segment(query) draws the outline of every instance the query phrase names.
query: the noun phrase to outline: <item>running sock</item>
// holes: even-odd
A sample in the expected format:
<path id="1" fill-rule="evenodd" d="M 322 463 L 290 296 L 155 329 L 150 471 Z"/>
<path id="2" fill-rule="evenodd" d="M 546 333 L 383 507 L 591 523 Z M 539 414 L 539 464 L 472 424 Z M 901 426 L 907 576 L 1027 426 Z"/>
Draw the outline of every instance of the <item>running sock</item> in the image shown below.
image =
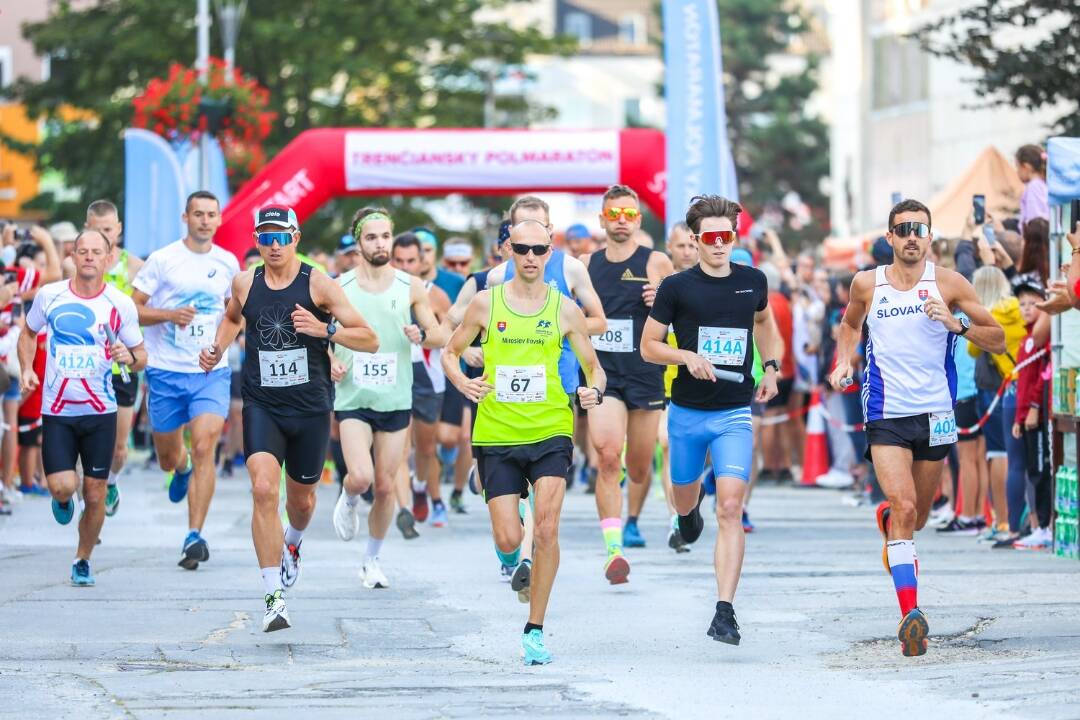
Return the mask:
<path id="1" fill-rule="evenodd" d="M 496 545 L 496 553 L 500 561 L 504 566 L 511 567 L 516 567 L 520 561 L 521 550 L 520 546 L 509 553 L 502 552 Z"/>
<path id="2" fill-rule="evenodd" d="M 913 540 L 892 540 L 887 543 L 887 551 L 889 564 L 900 608 L 901 616 L 906 616 L 911 610 L 917 606 L 917 580 L 916 563 Z"/>
<path id="3" fill-rule="evenodd" d="M 280 566 L 260 568 L 266 594 L 270 595 L 279 590 L 283 590 L 280 574 Z"/>
<path id="4" fill-rule="evenodd" d="M 440 462 L 444 467 L 454 466 L 460 449 L 456 446 L 447 447 L 441 444 L 437 445 L 437 455 Z"/>
<path id="5" fill-rule="evenodd" d="M 110 471 L 107 482 L 107 486 L 116 486 L 118 481 L 118 473 Z"/>
<path id="6" fill-rule="evenodd" d="M 632 516 L 628 516 L 626 525 L 632 525 L 630 524 L 636 525 L 638 522 L 638 516 L 634 516 L 630 515 Z"/>
<path id="7" fill-rule="evenodd" d="M 199 529 L 193 528 L 189 528 L 189 535 L 200 536 L 201 538 L 201 530 Z"/>
<path id="8" fill-rule="evenodd" d="M 188 452 L 185 447 L 185 461 L 183 469 L 178 465 L 174 470 L 174 474 L 183 474 L 189 472 L 192 468 L 192 464 L 190 452 Z"/>
<path id="9" fill-rule="evenodd" d="M 369 537 L 366 550 L 366 557 L 371 558 L 377 558 L 383 544 L 383 539 Z"/>
<path id="10" fill-rule="evenodd" d="M 295 529 L 291 524 L 287 524 L 285 530 L 284 541 L 286 545 L 299 545 L 303 537 L 303 531 Z"/>
<path id="11" fill-rule="evenodd" d="M 462 498 L 463 494 L 462 490 L 454 489 L 451 493 L 451 498 L 456 500 Z"/>
<path id="12" fill-rule="evenodd" d="M 622 522 L 620 517 L 602 519 L 600 522 L 607 551 L 609 555 L 622 554 L 623 537 Z"/>
<path id="13" fill-rule="evenodd" d="M 704 528 L 704 520 L 700 512 L 700 506 L 705 494 L 704 486 L 702 486 L 699 495 L 699 499 L 697 505 L 686 515 L 678 515 L 678 528 L 683 539 L 687 544 L 691 544 L 697 541 L 702 533 Z"/>
<path id="14" fill-rule="evenodd" d="M 432 499 L 432 505 L 433 509 L 444 508 L 444 503 L 442 499 L 436 499 L 438 500 Z"/>
<path id="15" fill-rule="evenodd" d="M 524 628 L 524 634 L 527 634 L 533 630 L 538 630 L 543 631 L 543 625 L 527 622 Z"/>

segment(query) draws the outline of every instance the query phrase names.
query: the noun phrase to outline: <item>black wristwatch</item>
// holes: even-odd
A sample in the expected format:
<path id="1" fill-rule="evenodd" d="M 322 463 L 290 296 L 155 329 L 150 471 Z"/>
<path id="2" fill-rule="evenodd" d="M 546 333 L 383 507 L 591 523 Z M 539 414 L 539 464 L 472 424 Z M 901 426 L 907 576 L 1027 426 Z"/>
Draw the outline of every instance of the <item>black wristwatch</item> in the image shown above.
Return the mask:
<path id="1" fill-rule="evenodd" d="M 327 324 L 327 328 L 326 329 L 328 338 L 332 338 L 337 330 L 337 326 L 332 318 Z"/>
<path id="2" fill-rule="evenodd" d="M 961 325 L 961 330 L 956 334 L 961 337 L 965 335 L 969 331 L 971 326 L 969 319 L 965 316 L 961 316 L 958 318 Z"/>
<path id="3" fill-rule="evenodd" d="M 423 327 L 419 327 L 420 340 L 420 344 L 424 344 L 422 343 L 425 342 L 426 338 L 426 332 Z"/>
<path id="4" fill-rule="evenodd" d="M 778 363 L 775 359 L 771 359 L 763 362 L 763 370 L 771 367 L 779 374 L 780 370 L 780 367 Z"/>
<path id="5" fill-rule="evenodd" d="M 593 389 L 596 391 L 597 395 L 597 405 L 598 405 L 602 404 L 604 395 L 603 394 L 598 388 L 594 386 Z"/>

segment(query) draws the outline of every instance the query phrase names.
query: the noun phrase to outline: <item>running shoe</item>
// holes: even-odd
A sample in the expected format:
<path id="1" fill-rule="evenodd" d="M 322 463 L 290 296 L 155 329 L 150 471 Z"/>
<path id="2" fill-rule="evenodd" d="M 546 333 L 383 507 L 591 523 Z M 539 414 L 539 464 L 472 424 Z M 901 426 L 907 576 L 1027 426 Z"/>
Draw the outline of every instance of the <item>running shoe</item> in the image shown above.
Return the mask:
<path id="1" fill-rule="evenodd" d="M 389 582 L 382 570 L 377 558 L 366 558 L 362 564 L 360 575 L 364 587 L 370 589 L 385 589 L 390 587 Z"/>
<path id="2" fill-rule="evenodd" d="M 46 497 L 51 495 L 50 491 L 45 487 L 39 484 L 34 484 L 30 486 L 29 494 L 36 496 L 42 497 Z"/>
<path id="3" fill-rule="evenodd" d="M 628 582 L 628 576 L 630 572 L 630 564 L 624 555 L 620 554 L 609 555 L 604 567 L 604 575 L 611 585 L 623 584 Z"/>
<path id="4" fill-rule="evenodd" d="M 197 532 L 189 532 L 182 546 L 182 556 L 178 564 L 181 567 L 188 570 L 197 570 L 200 563 L 208 560 L 210 556 L 207 541 Z"/>
<path id="5" fill-rule="evenodd" d="M 678 516 L 672 516 L 671 526 L 668 537 L 668 546 L 679 554 L 690 552 L 691 548 L 686 543 L 682 537 L 679 527 L 678 520 Z"/>
<path id="6" fill-rule="evenodd" d="M 343 541 L 351 541 L 359 530 L 359 518 L 357 504 L 349 504 L 346 492 L 342 489 L 333 511 L 333 524 L 336 535 Z"/>
<path id="7" fill-rule="evenodd" d="M 88 560 L 79 559 L 72 565 L 71 576 L 71 582 L 73 586 L 82 587 L 95 586 L 95 579 L 91 572 Z"/>
<path id="8" fill-rule="evenodd" d="M 739 645 L 741 637 L 733 607 L 729 604 L 717 601 L 715 613 L 708 630 L 707 635 L 717 641 L 732 645 Z"/>
<path id="9" fill-rule="evenodd" d="M 428 497 L 426 491 L 418 491 L 414 484 L 412 494 L 413 498 L 412 507 L 412 514 L 416 521 L 421 523 L 427 520 L 429 513 Z"/>
<path id="10" fill-rule="evenodd" d="M 272 594 L 266 594 L 265 597 L 266 608 L 263 621 L 263 631 L 267 633 L 289 628 L 291 625 L 282 590 L 277 590 Z"/>
<path id="11" fill-rule="evenodd" d="M 405 539 L 409 540 L 419 538 L 419 532 L 415 529 L 416 521 L 412 513 L 406 508 L 401 508 L 396 518 L 396 525 Z"/>
<path id="12" fill-rule="evenodd" d="M 442 501 L 433 501 L 430 521 L 430 525 L 435 528 L 442 528 L 447 526 L 448 522 L 448 518 L 446 508 Z"/>
<path id="13" fill-rule="evenodd" d="M 1047 550 L 1051 548 L 1053 540 L 1049 529 L 1045 528 L 1038 528 L 1026 537 L 1018 540 L 1014 543 L 1014 548 L 1022 550 Z"/>
<path id="14" fill-rule="evenodd" d="M 113 517 L 117 512 L 120 502 L 120 492 L 117 484 L 112 484 L 107 486 L 107 490 L 105 502 L 105 513 L 107 517 Z"/>
<path id="15" fill-rule="evenodd" d="M 623 547 L 641 548 L 646 546 L 646 541 L 640 533 L 637 522 L 627 522 L 623 531 Z"/>
<path id="16" fill-rule="evenodd" d="M 958 516 L 952 519 L 949 523 L 942 527 L 937 528 L 936 532 L 958 536 L 975 536 L 981 530 L 976 520 L 963 520 Z"/>
<path id="17" fill-rule="evenodd" d="M 784 483 L 789 484 L 794 482 L 794 476 L 790 468 L 784 468 L 776 473 L 775 480 L 778 484 Z"/>
<path id="18" fill-rule="evenodd" d="M 887 574 L 891 576 L 892 572 L 888 559 L 888 528 L 890 512 L 890 506 L 888 502 L 884 501 L 877 506 L 876 513 L 877 526 L 883 538 L 882 562 Z"/>
<path id="19" fill-rule="evenodd" d="M 285 544 L 283 548 L 280 570 L 281 581 L 284 588 L 290 588 L 295 585 L 299 577 L 301 569 L 300 556 L 300 549 L 302 542 L 295 544 Z"/>
<path id="20" fill-rule="evenodd" d="M 755 526 L 749 519 L 748 513 L 744 508 L 742 515 L 742 526 L 745 533 L 751 533 L 755 530 Z"/>
<path id="21" fill-rule="evenodd" d="M 12 509 L 0 499 L 0 516 L 8 516 L 12 515 Z"/>
<path id="22" fill-rule="evenodd" d="M 470 468 L 468 476 L 468 486 L 471 493 L 475 495 L 479 495 L 481 490 L 478 475 L 477 468 L 475 462 Z"/>
<path id="23" fill-rule="evenodd" d="M 515 571 L 515 567 L 503 564 L 500 564 L 500 580 L 503 582 L 510 582 L 513 576 Z"/>
<path id="24" fill-rule="evenodd" d="M 0 497 L 6 505 L 13 505 L 21 503 L 23 500 L 23 495 L 18 486 L 11 487 L 2 485 L 0 485 Z"/>
<path id="25" fill-rule="evenodd" d="M 991 549 L 999 550 L 1010 549 L 1010 550 L 1015 548 L 1015 544 L 1022 539 L 1020 535 L 1006 532 L 1001 534 L 999 531 L 998 539 L 991 545 Z"/>
<path id="26" fill-rule="evenodd" d="M 70 523 L 74 515 L 76 507 L 74 496 L 62 504 L 54 498 L 51 501 L 52 512 L 56 521 L 62 525 L 66 525 Z"/>
<path id="27" fill-rule="evenodd" d="M 183 473 L 176 471 L 173 472 L 169 480 L 168 491 L 170 501 L 174 503 L 179 503 L 186 497 L 188 490 L 189 483 L 193 473 L 193 463 L 189 455 L 188 464 L 188 469 Z"/>
<path id="28" fill-rule="evenodd" d="M 545 665 L 551 663 L 553 658 L 550 652 L 545 647 L 542 629 L 534 629 L 529 632 L 523 634 L 522 639 L 523 655 L 524 665 L 528 666 Z"/>
<path id="29" fill-rule="evenodd" d="M 468 514 L 464 504 L 463 497 L 460 491 L 456 490 L 452 492 L 450 499 L 450 508 L 457 514 Z"/>
<path id="30" fill-rule="evenodd" d="M 915 607 L 901 620 L 898 631 L 898 638 L 901 643 L 903 655 L 907 657 L 921 656 L 927 652 L 927 640 L 929 631 L 927 619 L 920 609 Z"/>
<path id="31" fill-rule="evenodd" d="M 518 594 L 519 601 L 523 603 L 528 603 L 530 599 L 531 569 L 531 561 L 526 559 L 521 562 L 514 571 L 510 581 L 511 589 Z"/>

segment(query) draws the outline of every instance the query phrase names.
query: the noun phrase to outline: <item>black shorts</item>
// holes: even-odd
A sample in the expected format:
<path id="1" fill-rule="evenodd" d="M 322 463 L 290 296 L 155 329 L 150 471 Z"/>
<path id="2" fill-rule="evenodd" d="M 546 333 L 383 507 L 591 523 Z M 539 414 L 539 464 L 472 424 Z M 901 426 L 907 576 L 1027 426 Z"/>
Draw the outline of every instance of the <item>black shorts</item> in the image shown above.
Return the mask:
<path id="1" fill-rule="evenodd" d="M 613 398 L 622 402 L 628 410 L 650 410 L 661 411 L 668 405 L 662 380 L 658 383 L 647 383 L 635 381 L 631 378 L 619 378 L 614 380 L 609 374 L 604 394 L 604 398 Z"/>
<path id="2" fill-rule="evenodd" d="M 447 381 L 445 391 L 443 397 L 443 402 L 440 417 L 441 421 L 448 424 L 459 427 L 462 425 L 466 398 L 453 384 Z"/>
<path id="3" fill-rule="evenodd" d="M 777 383 L 778 392 L 776 396 L 767 402 L 766 408 L 786 408 L 790 400 L 794 381 L 793 377 L 792 379 L 780 379 Z"/>
<path id="4" fill-rule="evenodd" d="M 230 384 L 230 398 L 233 400 L 242 400 L 242 395 L 243 375 L 239 370 L 231 373 Z"/>
<path id="5" fill-rule="evenodd" d="M 952 444 L 944 444 L 931 447 L 929 443 L 930 430 L 929 423 L 929 415 L 924 413 L 919 415 L 897 418 L 870 421 L 866 423 L 867 449 L 865 455 L 866 459 L 872 462 L 872 446 L 876 445 L 904 447 L 912 451 L 914 460 L 927 461 L 941 461 L 948 455 Z"/>
<path id="6" fill-rule="evenodd" d="M 493 498 L 508 495 L 519 495 L 527 498 L 529 486 L 542 477 L 559 477 L 565 480 L 570 471 L 573 454 L 573 445 L 570 437 L 558 436 L 537 443 L 513 446 L 474 446 L 473 454 L 477 461 L 477 472 L 488 502 Z"/>
<path id="7" fill-rule="evenodd" d="M 365 409 L 335 411 L 334 415 L 336 420 L 340 423 L 346 420 L 352 419 L 361 421 L 370 426 L 373 432 L 391 433 L 406 429 L 409 425 L 411 414 L 411 410 L 380 411 Z"/>
<path id="8" fill-rule="evenodd" d="M 979 418 L 977 395 L 957 402 L 954 410 L 956 422 L 958 428 L 967 428 L 976 426 Z M 977 427 L 971 434 L 958 434 L 958 441 L 961 442 L 975 440 L 982 435 L 982 429 Z"/>
<path id="9" fill-rule="evenodd" d="M 18 417 L 17 421 L 18 427 L 18 447 L 36 447 L 40 445 L 42 432 L 42 417 L 34 419 Z"/>
<path id="10" fill-rule="evenodd" d="M 123 408 L 132 408 L 135 404 L 139 382 L 138 373 L 129 373 L 129 381 L 125 383 L 119 373 L 114 373 L 112 377 L 117 406 Z"/>
<path id="11" fill-rule="evenodd" d="M 257 453 L 264 452 L 272 454 L 279 464 L 284 464 L 290 478 L 304 484 L 315 484 L 320 480 L 327 453 L 330 430 L 330 413 L 300 416 L 282 416 L 276 412 L 248 401 L 243 408 L 243 437 L 245 460 Z"/>
<path id="12" fill-rule="evenodd" d="M 81 459 L 83 475 L 88 478 L 107 480 L 110 471 L 114 450 L 116 431 L 116 412 L 98 415 L 66 416 L 44 415 L 42 429 L 42 459 L 46 475 L 75 470 L 77 461 Z"/>
<path id="13" fill-rule="evenodd" d="M 427 392 L 423 393 L 417 393 L 414 387 L 411 413 L 413 418 L 421 422 L 428 424 L 435 424 L 440 420 L 444 394 Z"/>

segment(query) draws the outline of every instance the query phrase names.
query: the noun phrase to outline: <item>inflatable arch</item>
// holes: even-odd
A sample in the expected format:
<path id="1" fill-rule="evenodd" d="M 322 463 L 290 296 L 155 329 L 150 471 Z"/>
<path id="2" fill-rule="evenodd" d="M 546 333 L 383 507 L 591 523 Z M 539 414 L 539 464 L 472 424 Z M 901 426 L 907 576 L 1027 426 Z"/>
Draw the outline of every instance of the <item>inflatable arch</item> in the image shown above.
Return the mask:
<path id="1" fill-rule="evenodd" d="M 224 210 L 222 226 L 216 237 L 217 243 L 241 257 L 250 246 L 254 210 L 271 203 L 292 206 L 302 222 L 328 200 L 345 195 L 515 194 L 531 191 L 598 193 L 617 181 L 632 187 L 653 212 L 663 218 L 665 185 L 665 139 L 662 131 L 647 129 L 604 131 L 453 129 L 416 130 L 323 128 L 302 132 L 240 189 Z"/>

